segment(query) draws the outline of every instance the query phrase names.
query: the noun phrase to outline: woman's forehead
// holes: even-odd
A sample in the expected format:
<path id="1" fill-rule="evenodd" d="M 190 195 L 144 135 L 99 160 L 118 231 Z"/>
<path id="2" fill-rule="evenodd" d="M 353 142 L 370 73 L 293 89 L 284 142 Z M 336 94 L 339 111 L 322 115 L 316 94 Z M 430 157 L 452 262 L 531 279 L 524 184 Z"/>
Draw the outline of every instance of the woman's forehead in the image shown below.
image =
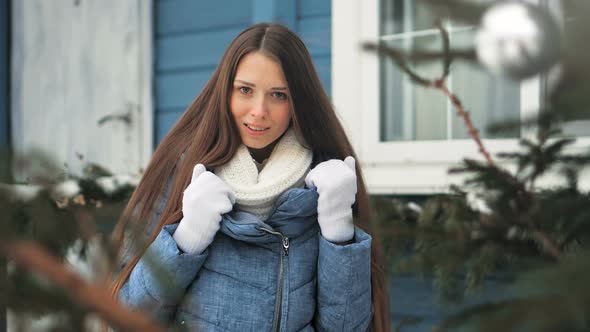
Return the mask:
<path id="1" fill-rule="evenodd" d="M 248 54 L 247 54 L 242 58 L 238 64 L 234 81 L 243 81 L 255 84 L 267 83 L 279 87 L 286 87 L 287 85 L 283 70 L 281 66 L 277 61 L 261 52 L 253 52 Z"/>

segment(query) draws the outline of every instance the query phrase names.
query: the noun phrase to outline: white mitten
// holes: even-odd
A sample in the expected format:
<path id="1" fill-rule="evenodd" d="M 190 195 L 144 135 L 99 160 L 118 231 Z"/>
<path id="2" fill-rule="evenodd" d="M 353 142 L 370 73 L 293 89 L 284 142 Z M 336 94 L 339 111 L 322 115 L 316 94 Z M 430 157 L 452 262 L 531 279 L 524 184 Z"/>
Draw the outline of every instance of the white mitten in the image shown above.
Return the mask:
<path id="1" fill-rule="evenodd" d="M 180 249 L 188 253 L 198 254 L 202 253 L 213 240 L 215 235 L 219 229 L 222 215 L 231 211 L 235 202 L 235 198 L 231 188 L 212 172 L 206 171 L 206 168 L 201 164 L 197 164 L 193 170 L 191 182 L 184 192 L 183 196 L 182 205 L 183 217 L 173 235 L 173 237 Z"/>
<path id="2" fill-rule="evenodd" d="M 352 205 L 354 204 L 357 190 L 357 180 L 355 166 L 355 160 L 352 156 L 348 156 L 344 161 L 336 159 L 326 161 L 319 164 L 309 172 L 305 180 L 306 184 L 309 188 L 316 187 L 319 195 L 318 202 L 318 220 L 323 238 L 335 243 L 348 241 L 352 239 L 354 235 L 354 228 L 352 214 Z"/>

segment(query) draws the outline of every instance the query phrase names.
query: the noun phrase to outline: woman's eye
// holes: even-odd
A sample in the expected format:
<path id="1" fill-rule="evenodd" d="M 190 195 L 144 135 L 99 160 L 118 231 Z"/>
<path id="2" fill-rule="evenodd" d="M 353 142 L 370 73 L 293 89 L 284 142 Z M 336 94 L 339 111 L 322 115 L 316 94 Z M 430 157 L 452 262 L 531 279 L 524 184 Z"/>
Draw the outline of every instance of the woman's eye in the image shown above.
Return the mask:
<path id="1" fill-rule="evenodd" d="M 248 94 L 253 90 L 249 87 L 239 87 L 240 92 L 245 93 L 243 94 Z"/>
<path id="2" fill-rule="evenodd" d="M 281 100 L 285 100 L 287 99 L 287 95 L 285 93 L 279 92 L 273 92 L 272 96 Z"/>

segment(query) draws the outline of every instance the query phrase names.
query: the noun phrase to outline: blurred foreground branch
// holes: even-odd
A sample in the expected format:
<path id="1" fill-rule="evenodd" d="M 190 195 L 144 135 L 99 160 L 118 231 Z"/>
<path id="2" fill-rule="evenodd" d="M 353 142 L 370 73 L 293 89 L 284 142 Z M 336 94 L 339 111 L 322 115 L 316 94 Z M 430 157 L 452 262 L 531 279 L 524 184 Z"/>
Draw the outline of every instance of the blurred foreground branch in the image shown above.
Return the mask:
<path id="1" fill-rule="evenodd" d="M 30 271 L 43 276 L 63 289 L 72 300 L 95 312 L 112 325 L 124 331 L 135 331 L 156 332 L 165 330 L 141 314 L 130 310 L 122 306 L 109 296 L 104 288 L 88 283 L 75 273 L 66 269 L 60 260 L 47 253 L 42 247 L 32 241 L 18 241 L 20 242 L 4 243 L 0 244 L 0 253 L 20 266 Z"/>

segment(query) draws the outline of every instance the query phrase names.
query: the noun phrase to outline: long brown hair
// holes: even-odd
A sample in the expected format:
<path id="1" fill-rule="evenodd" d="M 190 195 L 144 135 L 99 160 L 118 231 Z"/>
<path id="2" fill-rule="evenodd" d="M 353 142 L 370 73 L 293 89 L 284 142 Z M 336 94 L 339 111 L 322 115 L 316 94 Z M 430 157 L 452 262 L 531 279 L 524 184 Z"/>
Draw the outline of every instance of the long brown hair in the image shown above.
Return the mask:
<path id="1" fill-rule="evenodd" d="M 282 66 L 291 96 L 292 124 L 301 142 L 313 151 L 315 164 L 332 158 L 343 159 L 348 155 L 356 156 L 315 71 L 310 55 L 300 38 L 284 26 L 270 23 L 261 23 L 252 26 L 240 33 L 230 44 L 213 74 L 201 92 L 158 146 L 137 188 L 133 194 L 113 233 L 114 242 L 120 247 L 123 242 L 125 230 L 131 222 L 149 230 L 148 244 L 154 240 L 163 226 L 178 222 L 182 217 L 182 193 L 189 184 L 194 165 L 201 162 L 208 168 L 215 168 L 229 161 L 241 143 L 239 132 L 229 108 L 229 100 L 234 78 L 239 61 L 250 52 L 261 52 L 275 60 Z M 373 331 L 390 331 L 388 294 L 382 267 L 381 247 L 377 235 L 371 231 L 369 201 L 360 168 L 357 163 L 358 194 L 353 209 L 357 225 L 373 235 L 371 274 L 372 278 L 372 297 L 374 308 Z M 117 295 L 120 289 L 141 257 L 141 253 L 135 255 L 112 281 L 113 296 Z M 164 208 L 156 225 L 147 225 L 154 215 L 154 207 L 160 204 L 167 180 L 173 176 L 172 186 Z M 183 162 L 176 163 L 183 152 Z"/>

